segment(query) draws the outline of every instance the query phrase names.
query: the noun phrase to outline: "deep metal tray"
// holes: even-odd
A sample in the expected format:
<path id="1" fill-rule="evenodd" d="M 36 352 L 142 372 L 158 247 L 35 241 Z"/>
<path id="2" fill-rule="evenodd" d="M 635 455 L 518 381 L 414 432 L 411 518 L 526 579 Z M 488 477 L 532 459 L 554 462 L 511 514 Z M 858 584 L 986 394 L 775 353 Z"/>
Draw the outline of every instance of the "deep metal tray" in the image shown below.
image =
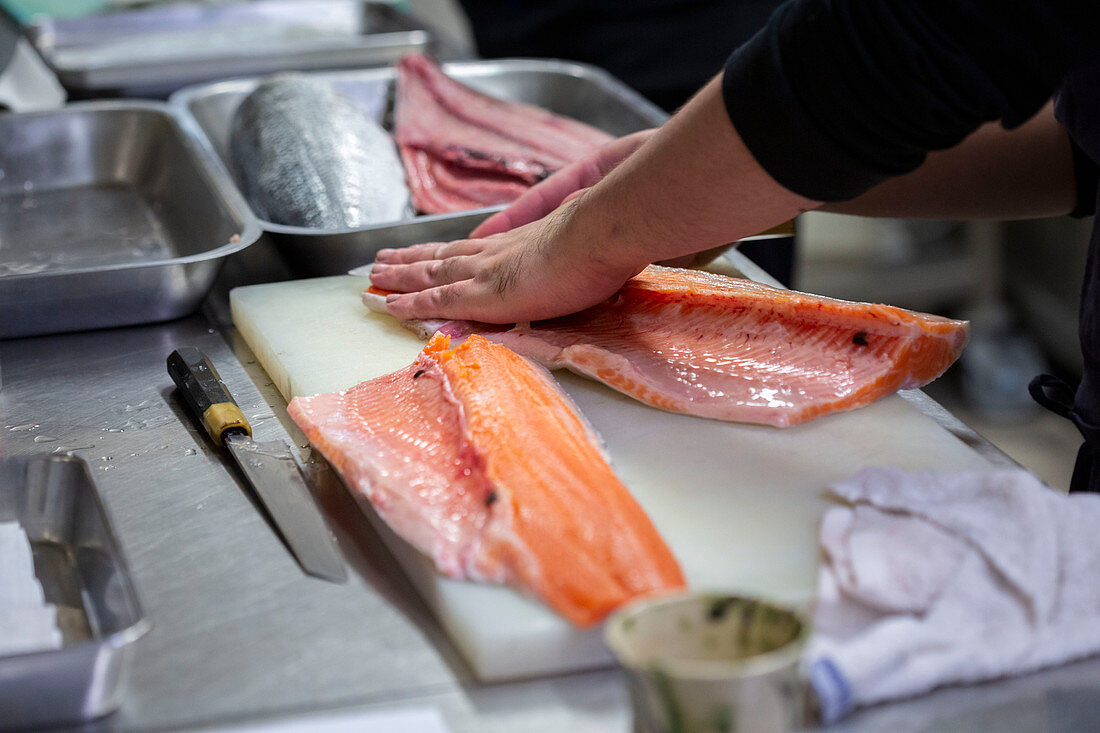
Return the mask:
<path id="1" fill-rule="evenodd" d="M 91 102 L 48 112 L 0 115 L 0 338 L 160 321 L 191 313 L 209 289 L 224 258 L 256 241 L 262 232 L 234 185 L 182 129 L 164 103 Z"/>
<path id="2" fill-rule="evenodd" d="M 497 97 L 534 104 L 577 119 L 619 136 L 662 124 L 668 115 L 602 70 L 587 65 L 556 60 L 510 59 L 446 63 L 443 67 L 447 74 L 478 90 Z M 260 219 L 261 225 L 290 266 L 301 275 L 341 274 L 352 268 L 372 261 L 378 249 L 431 241 L 447 241 L 465 236 L 485 217 L 505 207 L 497 206 L 463 212 L 425 216 L 345 230 L 321 230 L 283 225 Z M 231 176 L 233 168 L 227 146 L 232 116 L 242 99 L 257 86 L 259 79 L 251 78 L 186 88 L 173 94 L 169 103 L 179 108 L 185 127 L 221 160 L 226 175 Z M 329 83 L 385 124 L 386 103 L 397 73 L 392 67 L 356 71 L 314 73 L 309 76 Z"/>
<path id="3" fill-rule="evenodd" d="M 70 19 L 37 18 L 28 25 L 28 35 L 63 84 L 71 90 L 88 94 L 115 91 L 129 95 L 166 95 L 181 86 L 218 79 L 288 70 L 355 68 L 390 63 L 406 53 L 431 51 L 435 38 L 420 21 L 386 3 L 357 0 L 253 0 L 212 5 L 208 2 L 176 2 L 159 6 Z"/>
<path id="4" fill-rule="evenodd" d="M 58 649 L 0 656 L 0 727 L 32 727 L 84 722 L 115 711 L 125 690 L 127 665 L 133 645 L 148 629 L 121 551 L 84 461 L 59 454 L 0 459 L 0 521 L 19 520 L 30 541 L 35 569 L 48 603 L 56 605 L 64 644 Z"/>

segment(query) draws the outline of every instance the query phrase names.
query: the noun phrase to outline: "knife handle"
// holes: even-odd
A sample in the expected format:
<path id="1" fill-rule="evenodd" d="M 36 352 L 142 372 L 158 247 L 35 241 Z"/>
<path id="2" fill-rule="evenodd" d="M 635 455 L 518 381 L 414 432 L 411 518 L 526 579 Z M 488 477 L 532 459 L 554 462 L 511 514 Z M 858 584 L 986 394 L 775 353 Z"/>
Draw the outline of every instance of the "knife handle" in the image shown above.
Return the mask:
<path id="1" fill-rule="evenodd" d="M 223 435 L 230 430 L 242 430 L 251 436 L 251 427 L 215 369 L 203 352 L 194 347 L 183 347 L 172 352 L 167 358 L 167 371 L 180 391 L 187 405 L 199 418 L 215 443 L 223 444 Z"/>

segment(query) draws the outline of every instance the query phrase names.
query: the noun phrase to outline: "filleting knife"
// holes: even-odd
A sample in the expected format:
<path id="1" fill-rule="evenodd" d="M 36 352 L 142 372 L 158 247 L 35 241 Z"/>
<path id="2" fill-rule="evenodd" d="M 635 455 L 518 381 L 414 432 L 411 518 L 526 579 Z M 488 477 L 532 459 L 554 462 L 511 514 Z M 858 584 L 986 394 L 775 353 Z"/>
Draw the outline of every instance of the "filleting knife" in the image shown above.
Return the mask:
<path id="1" fill-rule="evenodd" d="M 174 351 L 167 357 L 167 369 L 187 405 L 201 421 L 214 442 L 225 446 L 257 495 L 292 554 L 306 573 L 332 582 L 343 583 L 346 579 L 346 569 L 335 542 L 313 500 L 303 477 L 286 444 L 280 441 L 258 442 L 253 440 L 251 426 L 207 357 L 196 347 L 184 347 Z"/>

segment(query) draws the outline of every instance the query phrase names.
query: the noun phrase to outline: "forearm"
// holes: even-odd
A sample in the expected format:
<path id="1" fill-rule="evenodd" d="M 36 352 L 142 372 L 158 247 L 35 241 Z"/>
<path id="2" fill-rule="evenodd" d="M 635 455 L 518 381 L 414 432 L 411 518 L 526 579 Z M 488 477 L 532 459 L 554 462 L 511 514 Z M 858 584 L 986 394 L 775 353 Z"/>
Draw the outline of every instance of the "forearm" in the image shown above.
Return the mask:
<path id="1" fill-rule="evenodd" d="M 758 165 L 737 134 L 726 113 L 719 82 L 716 78 L 630 157 L 579 198 L 572 221 L 576 234 L 598 244 L 592 256 L 641 263 L 663 260 L 719 246 L 779 224 L 808 209 L 816 207 L 819 203 L 797 195 L 780 186 Z"/>
<path id="2" fill-rule="evenodd" d="M 853 200 L 826 204 L 820 208 L 824 211 L 869 216 L 950 219 L 1022 219 L 1065 214 L 1072 210 L 1075 200 L 1075 183 L 1070 143 L 1066 131 L 1054 118 L 1052 105 L 1048 104 L 1027 123 L 1009 132 L 997 123 L 987 123 L 954 148 L 931 153 L 923 164 L 911 173 L 888 180 Z"/>

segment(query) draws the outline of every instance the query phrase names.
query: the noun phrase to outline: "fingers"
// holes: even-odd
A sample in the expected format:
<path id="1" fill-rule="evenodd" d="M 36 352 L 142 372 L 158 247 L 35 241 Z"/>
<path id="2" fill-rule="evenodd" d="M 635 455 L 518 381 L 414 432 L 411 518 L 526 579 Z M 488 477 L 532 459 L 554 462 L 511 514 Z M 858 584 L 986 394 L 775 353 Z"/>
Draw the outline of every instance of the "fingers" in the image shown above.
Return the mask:
<path id="1" fill-rule="evenodd" d="M 488 218 L 471 232 L 470 239 L 488 236 L 510 230 L 542 218 L 582 190 L 594 185 L 636 150 L 657 131 L 653 128 L 619 138 L 603 146 L 593 153 L 570 164 L 531 188 L 502 211 Z"/>
<path id="2" fill-rule="evenodd" d="M 376 263 L 369 276 L 373 285 L 380 288 L 397 292 L 419 291 L 472 278 L 477 272 L 476 258 L 472 256 L 455 256 L 444 259 L 419 261 L 405 264 L 390 264 Z"/>
<path id="3" fill-rule="evenodd" d="M 565 167 L 530 189 L 518 198 L 504 210 L 490 217 L 471 232 L 470 238 L 484 237 L 510 230 L 542 218 L 557 208 L 566 197 L 590 186 L 597 182 L 602 175 L 598 162 L 592 155 Z"/>
<path id="4" fill-rule="evenodd" d="M 484 289 L 473 280 L 465 280 L 411 293 L 387 295 L 386 306 L 391 315 L 401 320 L 434 318 L 432 319 L 474 320 L 491 323 L 512 321 L 501 321 L 486 305 L 486 295 Z"/>
<path id="5" fill-rule="evenodd" d="M 382 249 L 375 255 L 375 262 L 379 264 L 405 264 L 429 260 L 439 260 L 451 257 L 477 254 L 483 247 L 483 243 L 473 239 L 467 239 L 444 243 L 435 242 L 413 245 L 397 249 Z"/>

